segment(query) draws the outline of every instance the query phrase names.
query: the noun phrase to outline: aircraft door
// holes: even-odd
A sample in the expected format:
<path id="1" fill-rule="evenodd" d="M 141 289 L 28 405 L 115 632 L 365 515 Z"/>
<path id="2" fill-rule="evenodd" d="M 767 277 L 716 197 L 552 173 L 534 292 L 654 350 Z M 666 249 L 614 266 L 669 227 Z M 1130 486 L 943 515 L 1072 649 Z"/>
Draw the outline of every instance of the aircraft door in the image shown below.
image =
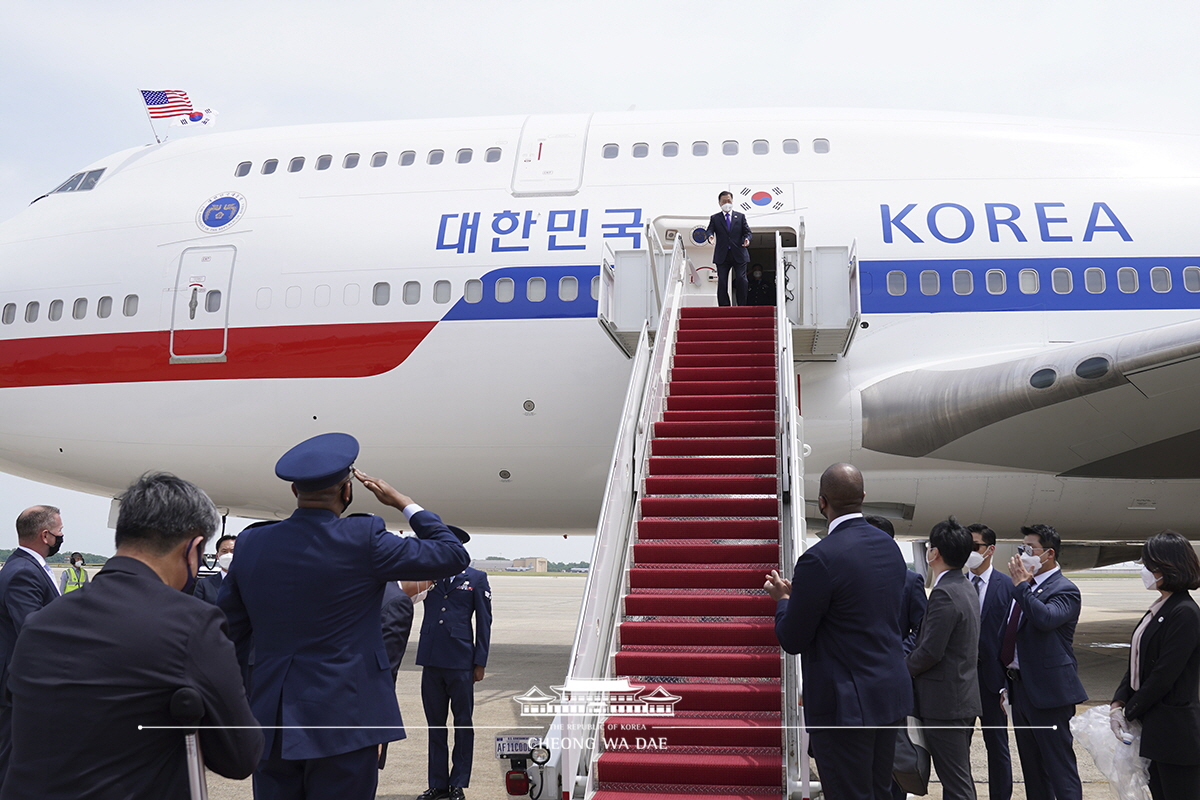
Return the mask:
<path id="1" fill-rule="evenodd" d="M 237 249 L 231 245 L 190 248 L 181 254 L 176 280 L 172 313 L 170 347 L 170 364 L 225 362 L 227 345 L 229 293 Z"/>

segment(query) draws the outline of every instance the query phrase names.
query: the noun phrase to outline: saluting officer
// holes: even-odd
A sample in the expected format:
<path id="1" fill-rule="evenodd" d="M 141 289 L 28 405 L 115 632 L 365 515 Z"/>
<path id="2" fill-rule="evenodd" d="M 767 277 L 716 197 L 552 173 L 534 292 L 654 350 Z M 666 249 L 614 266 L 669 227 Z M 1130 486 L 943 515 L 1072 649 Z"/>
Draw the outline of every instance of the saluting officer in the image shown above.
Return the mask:
<path id="1" fill-rule="evenodd" d="M 492 618 L 491 591 L 485 572 L 468 567 L 457 575 L 439 580 L 431 587 L 424 601 L 424 614 L 415 662 L 422 667 L 422 701 L 429 730 L 428 761 L 428 788 L 417 800 L 463 800 L 472 769 L 474 684 L 484 678 L 489 649 Z M 455 729 L 452 768 L 449 763 L 447 720 L 448 708 L 452 710 Z M 470 536 L 461 529 L 449 526 L 464 544 Z M 472 616 L 476 624 L 472 632 Z"/>
<path id="2" fill-rule="evenodd" d="M 298 507 L 289 519 L 244 532 L 217 603 L 227 615 L 235 645 L 253 636 L 256 663 L 248 697 L 255 715 L 265 728 L 264 757 L 254 775 L 254 793 L 258 800 L 281 798 L 373 798 L 377 787 L 377 745 L 405 737 L 381 630 L 380 610 L 387 581 L 434 579 L 459 573 L 470 561 L 465 549 L 442 521 L 387 484 L 351 468 L 360 450 L 356 438 L 340 432 L 316 436 L 292 448 L 276 463 L 276 476 L 291 483 Z M 353 500 L 352 474 L 385 504 L 404 511 L 418 537 L 401 538 L 386 531 L 381 518 L 363 513 L 341 518 Z"/>

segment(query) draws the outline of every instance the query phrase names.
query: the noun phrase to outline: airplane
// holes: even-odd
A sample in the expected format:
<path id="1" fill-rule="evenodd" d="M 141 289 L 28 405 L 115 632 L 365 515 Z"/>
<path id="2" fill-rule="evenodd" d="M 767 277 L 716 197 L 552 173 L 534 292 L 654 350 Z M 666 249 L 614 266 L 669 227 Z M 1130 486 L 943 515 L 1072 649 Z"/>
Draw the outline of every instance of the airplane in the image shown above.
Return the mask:
<path id="1" fill-rule="evenodd" d="M 364 445 L 358 464 L 464 528 L 491 532 L 593 533 L 630 370 L 619 340 L 599 324 L 602 269 L 678 244 L 689 249 L 692 279 L 713 288 L 703 229 L 721 191 L 730 190 L 755 231 L 750 255 L 778 280 L 791 280 L 805 315 L 835 319 L 836 343 L 797 363 L 808 456 L 807 498 L 816 496 L 815 476 L 829 463 L 851 460 L 865 472 L 868 508 L 893 518 L 900 536 L 920 536 L 948 513 L 965 522 L 984 521 L 1008 540 L 1033 521 L 1056 525 L 1082 567 L 1128 560 L 1144 537 L 1166 527 L 1199 537 L 1200 424 L 1193 418 L 1200 396 L 1200 246 L 1190 224 L 1200 202 L 1200 141 L 1196 136 L 1004 117 L 885 111 L 760 109 L 543 115 L 295 126 L 202 135 L 124 150 L 88 165 L 0 227 L 0 470 L 47 483 L 112 496 L 147 468 L 168 469 L 201 485 L 228 514 L 270 518 L 290 514 L 292 494 L 272 473 L 275 459 L 298 440 L 335 429 L 355 434 Z M 821 273 L 822 253 L 844 257 Z"/>

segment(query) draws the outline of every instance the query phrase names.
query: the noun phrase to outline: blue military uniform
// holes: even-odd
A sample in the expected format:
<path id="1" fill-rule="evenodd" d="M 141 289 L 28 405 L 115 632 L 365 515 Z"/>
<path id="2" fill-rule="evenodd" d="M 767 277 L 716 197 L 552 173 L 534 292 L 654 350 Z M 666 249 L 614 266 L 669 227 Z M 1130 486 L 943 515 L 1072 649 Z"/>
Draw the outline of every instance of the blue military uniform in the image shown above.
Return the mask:
<path id="1" fill-rule="evenodd" d="M 492 617 L 491 592 L 485 572 L 469 567 L 455 576 L 437 581 L 429 591 L 424 603 L 424 614 L 416 660 L 422 667 L 422 699 L 429 732 L 428 772 L 429 788 L 436 790 L 469 787 L 473 750 L 472 718 L 474 693 L 474 667 L 487 665 Z M 449 760 L 447 722 L 448 707 L 453 710 L 455 733 L 452 767 L 448 769 Z M 476 624 L 472 632 L 472 615 Z"/>
<path id="2" fill-rule="evenodd" d="M 255 666 L 249 697 L 252 710 L 265 729 L 264 758 L 254 776 L 255 798 L 374 798 L 377 781 L 377 744 L 405 737 L 381 630 L 380 611 L 386 582 L 398 580 L 427 580 L 458 573 L 470 561 L 465 549 L 435 514 L 421 509 L 410 516 L 417 538 L 401 538 L 385 530 L 383 519 L 369 514 L 342 518 L 325 508 L 298 508 L 289 519 L 243 533 L 238 542 L 237 555 L 221 588 L 218 604 L 226 613 L 235 645 L 253 635 Z M 280 459 L 275 472 L 302 492 L 341 485 L 358 450 L 357 442 L 345 434 L 327 434 L 304 442 Z"/>

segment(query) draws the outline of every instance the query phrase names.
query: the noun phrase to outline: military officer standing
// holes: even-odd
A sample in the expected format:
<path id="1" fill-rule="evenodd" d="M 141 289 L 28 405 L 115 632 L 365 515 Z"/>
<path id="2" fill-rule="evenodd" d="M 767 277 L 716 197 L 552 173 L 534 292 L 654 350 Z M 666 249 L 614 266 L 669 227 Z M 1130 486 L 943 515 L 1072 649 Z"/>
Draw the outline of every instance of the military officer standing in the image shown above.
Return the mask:
<path id="1" fill-rule="evenodd" d="M 382 634 L 380 610 L 387 581 L 434 579 L 459 573 L 470 561 L 465 549 L 437 515 L 425 510 L 385 482 L 351 469 L 360 449 L 357 440 L 345 433 L 328 433 L 301 442 L 277 461 L 276 476 L 291 483 L 298 507 L 289 519 L 242 532 L 234 561 L 220 590 L 218 605 L 226 612 L 233 641 L 239 646 L 252 635 L 256 662 L 249 697 L 253 712 L 264 728 L 264 755 L 254 776 L 254 795 L 259 800 L 316 798 L 373 799 L 377 784 L 378 745 L 405 737 Z M 352 474 L 385 504 L 404 511 L 418 536 L 402 538 L 385 531 L 383 520 L 370 514 L 341 518 L 353 500 Z"/>
<path id="2" fill-rule="evenodd" d="M 422 666 L 422 700 L 429 731 L 428 760 L 428 788 L 417 800 L 463 800 L 465 788 L 469 786 L 473 752 L 473 721 L 474 683 L 483 680 L 488 656 L 492 618 L 491 593 L 486 573 L 468 566 L 457 575 L 437 581 L 426 596 L 416 663 Z M 453 711 L 454 739 L 452 768 L 449 763 L 447 720 L 448 708 Z M 450 526 L 463 542 L 470 540 L 466 532 Z"/>

